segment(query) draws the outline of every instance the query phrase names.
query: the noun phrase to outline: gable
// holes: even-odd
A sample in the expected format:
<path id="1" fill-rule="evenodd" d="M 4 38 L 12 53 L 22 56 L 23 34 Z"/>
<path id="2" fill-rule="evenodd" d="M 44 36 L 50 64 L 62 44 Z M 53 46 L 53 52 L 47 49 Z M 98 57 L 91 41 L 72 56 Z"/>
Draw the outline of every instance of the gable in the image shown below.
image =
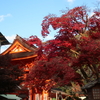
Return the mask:
<path id="1" fill-rule="evenodd" d="M 25 52 L 26 50 L 22 47 L 20 45 L 16 45 L 10 52 L 11 53 L 21 52 Z"/>
<path id="2" fill-rule="evenodd" d="M 15 39 L 9 48 L 4 51 L 1 55 L 4 55 L 9 54 L 11 58 L 12 61 L 16 61 L 23 60 L 28 59 L 26 60 L 33 58 L 37 56 L 35 53 L 35 52 L 37 48 L 35 46 L 31 46 L 27 43 L 26 42 L 24 39 L 17 35 Z"/>
<path id="3" fill-rule="evenodd" d="M 16 53 L 24 52 L 28 52 L 32 51 L 26 48 L 21 44 L 17 41 L 18 42 L 14 43 L 14 45 L 10 48 L 9 53 Z"/>
<path id="4" fill-rule="evenodd" d="M 33 51 L 29 49 L 24 46 L 18 41 L 17 40 L 12 44 L 11 45 L 7 50 L 5 50 L 2 54 L 2 55 L 15 53 L 25 52 L 29 52 Z"/>

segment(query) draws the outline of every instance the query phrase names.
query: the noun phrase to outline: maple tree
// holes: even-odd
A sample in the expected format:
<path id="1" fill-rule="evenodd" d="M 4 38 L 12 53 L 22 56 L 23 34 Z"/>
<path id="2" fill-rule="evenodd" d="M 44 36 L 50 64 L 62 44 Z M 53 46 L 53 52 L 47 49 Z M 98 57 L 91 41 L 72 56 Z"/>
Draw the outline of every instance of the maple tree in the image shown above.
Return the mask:
<path id="1" fill-rule="evenodd" d="M 20 69 L 19 68 L 17 65 L 12 65 L 11 62 L 11 57 L 8 55 L 0 55 L 0 94 L 4 94 L 11 93 L 17 91 L 15 90 L 19 88 L 18 87 L 23 80 L 23 78 L 21 78 L 23 75 L 23 71 Z"/>
<path id="2" fill-rule="evenodd" d="M 33 91 L 37 93 L 38 92 L 42 92 L 43 90 L 48 91 L 53 87 L 58 86 L 62 86 L 70 83 L 70 81 L 79 81 L 78 78 L 80 78 L 80 75 L 73 70 L 72 68 L 67 65 L 66 59 L 63 59 L 59 57 L 54 57 L 56 58 L 51 59 L 51 61 L 41 60 L 37 62 L 39 63 L 35 63 L 34 68 L 33 66 L 29 73 L 27 78 L 28 84 L 29 85 L 30 85 L 37 91 Z"/>
<path id="3" fill-rule="evenodd" d="M 59 17 L 56 16 L 51 14 L 45 17 L 41 25 L 42 25 L 42 36 L 45 37 L 49 35 L 50 33 L 50 27 L 51 25 L 53 29 L 58 31 L 57 34 L 54 39 L 49 40 L 45 42 L 41 42 L 41 40 L 36 36 L 31 36 L 27 41 L 29 44 L 34 45 L 34 44 L 38 46 L 37 52 L 36 52 L 38 56 L 36 60 L 35 66 L 33 66 L 28 75 L 27 80 L 31 85 L 39 90 L 39 88 L 49 90 L 51 87 L 61 85 L 66 85 L 73 81 L 77 82 L 80 84 L 85 81 L 86 82 L 93 81 L 91 80 L 99 79 L 100 75 L 99 73 L 100 71 L 100 10 L 94 10 L 93 15 L 90 16 L 90 14 L 87 9 L 86 6 L 79 6 L 81 7 L 76 7 L 65 12 Z"/>

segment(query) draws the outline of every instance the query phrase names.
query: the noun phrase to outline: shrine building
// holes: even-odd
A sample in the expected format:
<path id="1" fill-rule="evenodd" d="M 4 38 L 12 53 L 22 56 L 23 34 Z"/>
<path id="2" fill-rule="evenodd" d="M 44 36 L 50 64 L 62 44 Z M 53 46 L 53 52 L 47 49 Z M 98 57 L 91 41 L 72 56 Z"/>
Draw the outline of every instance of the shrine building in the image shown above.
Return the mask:
<path id="1" fill-rule="evenodd" d="M 9 54 L 11 57 L 11 63 L 15 65 L 17 64 L 21 64 L 19 65 L 24 66 L 24 70 L 26 73 L 26 75 L 29 71 L 29 70 L 33 65 L 34 64 L 30 62 L 34 62 L 34 59 L 38 56 L 35 53 L 35 52 L 37 48 L 35 46 L 31 46 L 27 43 L 26 43 L 24 39 L 18 35 L 17 35 L 13 42 L 5 51 L 0 54 L 3 55 Z M 57 94 L 61 93 L 64 98 L 65 96 L 66 98 L 67 94 L 61 91 L 55 90 L 56 91 L 52 90 L 49 93 L 45 92 L 41 93 L 43 94 L 37 94 L 33 93 L 32 89 L 27 88 L 25 89 L 21 88 L 23 89 L 20 89 L 20 91 L 24 91 L 24 92 L 17 96 L 15 93 L 15 95 L 17 99 L 13 98 L 12 100 L 53 100 L 53 98 L 57 98 L 59 95 Z M 1 32 L 0 34 L 0 41 L 1 45 L 6 44 L 4 45 L 9 44 L 10 44 L 7 40 L 2 34 Z M 21 84 L 22 85 L 18 87 L 23 87 L 21 86 L 25 83 Z M 8 100 L 8 99 L 4 99 L 7 100 Z M 8 98 L 10 99 L 12 98 Z M 3 96 L 4 98 L 4 95 Z"/>

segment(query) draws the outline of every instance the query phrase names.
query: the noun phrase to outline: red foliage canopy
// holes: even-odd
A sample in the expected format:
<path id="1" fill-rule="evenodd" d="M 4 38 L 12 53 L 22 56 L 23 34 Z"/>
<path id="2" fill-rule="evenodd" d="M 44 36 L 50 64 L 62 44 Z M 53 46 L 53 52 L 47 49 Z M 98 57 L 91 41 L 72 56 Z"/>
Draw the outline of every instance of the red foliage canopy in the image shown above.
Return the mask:
<path id="1" fill-rule="evenodd" d="M 52 87 L 56 85 L 63 85 L 68 84 L 72 81 L 76 81 L 80 83 L 82 78 L 85 79 L 86 82 L 94 79 L 98 79 L 99 77 L 99 73 L 100 59 L 100 33 L 100 12 L 96 10 L 92 16 L 89 16 L 87 8 L 84 6 L 80 6 L 82 7 L 76 7 L 70 10 L 63 14 L 59 17 L 57 17 L 53 15 L 49 15 L 45 17 L 42 23 L 42 34 L 44 37 L 50 34 L 49 28 L 51 25 L 54 30 L 58 30 L 58 34 L 56 35 L 54 39 L 46 41 L 45 43 L 40 42 L 40 41 L 37 37 L 30 39 L 29 43 L 34 44 L 33 40 L 37 41 L 34 43 L 38 44 L 38 51 L 37 49 L 38 58 L 36 62 L 36 65 L 31 69 L 26 81 L 32 83 L 30 84 L 37 88 L 41 87 L 41 89 L 49 90 Z M 82 77 L 79 76 L 81 75 Z"/>
<path id="2" fill-rule="evenodd" d="M 46 91 L 51 89 L 52 87 L 65 85 L 70 83 L 70 81 L 79 81 L 80 75 L 73 70 L 69 65 L 68 67 L 68 61 L 65 61 L 68 59 L 64 58 L 66 59 L 60 57 L 56 57 L 50 60 L 51 61 L 42 60 L 38 61 L 35 65 L 30 71 L 27 78 L 28 84 L 29 84 L 35 88 L 36 88 L 38 92 L 42 91 L 40 90 L 40 86 L 42 90 L 46 90 Z"/>

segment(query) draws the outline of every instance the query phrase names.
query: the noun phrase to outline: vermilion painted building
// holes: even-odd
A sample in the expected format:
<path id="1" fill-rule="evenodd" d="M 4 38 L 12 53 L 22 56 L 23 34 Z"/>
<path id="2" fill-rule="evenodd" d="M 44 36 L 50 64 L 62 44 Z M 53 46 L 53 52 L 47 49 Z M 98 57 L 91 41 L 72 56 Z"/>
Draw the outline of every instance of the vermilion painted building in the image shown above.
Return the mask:
<path id="1" fill-rule="evenodd" d="M 34 62 L 34 58 L 38 56 L 35 54 L 35 50 L 37 49 L 34 45 L 33 47 L 26 43 L 24 39 L 17 35 L 10 47 L 1 54 L 4 55 L 9 54 L 11 56 L 12 64 L 17 64 L 21 65 L 22 68 L 23 66 L 26 73 L 27 75 L 27 73 L 31 67 L 32 65 L 33 67 L 33 63 L 30 62 Z M 23 99 L 20 100 L 52 100 L 53 96 L 54 98 L 58 98 L 59 95 L 57 94 L 61 93 L 63 97 L 67 96 L 67 94 L 61 91 L 56 90 L 54 93 L 53 90 L 49 92 L 42 91 L 44 92 L 41 94 L 35 94 L 32 90 L 32 89 L 27 88 L 23 88 L 24 83 L 22 83 L 20 87 L 19 85 L 19 90 L 16 92 L 19 92 L 19 95 L 18 96 Z"/>
<path id="2" fill-rule="evenodd" d="M 27 44 L 24 40 L 24 39 L 17 35 L 10 47 L 4 51 L 1 55 L 4 55 L 9 54 L 11 58 L 11 63 L 15 65 L 18 64 L 22 67 L 24 67 L 24 71 L 27 73 L 29 70 L 29 69 L 32 65 L 31 61 L 32 62 L 34 62 L 34 58 L 37 56 L 34 52 L 36 49 L 37 48 L 33 46 L 33 47 Z M 24 93 L 26 92 L 27 93 L 26 91 L 30 91 L 27 89 L 26 90 L 24 89 L 20 91 Z M 18 86 L 21 87 L 22 87 L 22 86 Z M 23 83 L 21 84 L 23 85 Z"/>

